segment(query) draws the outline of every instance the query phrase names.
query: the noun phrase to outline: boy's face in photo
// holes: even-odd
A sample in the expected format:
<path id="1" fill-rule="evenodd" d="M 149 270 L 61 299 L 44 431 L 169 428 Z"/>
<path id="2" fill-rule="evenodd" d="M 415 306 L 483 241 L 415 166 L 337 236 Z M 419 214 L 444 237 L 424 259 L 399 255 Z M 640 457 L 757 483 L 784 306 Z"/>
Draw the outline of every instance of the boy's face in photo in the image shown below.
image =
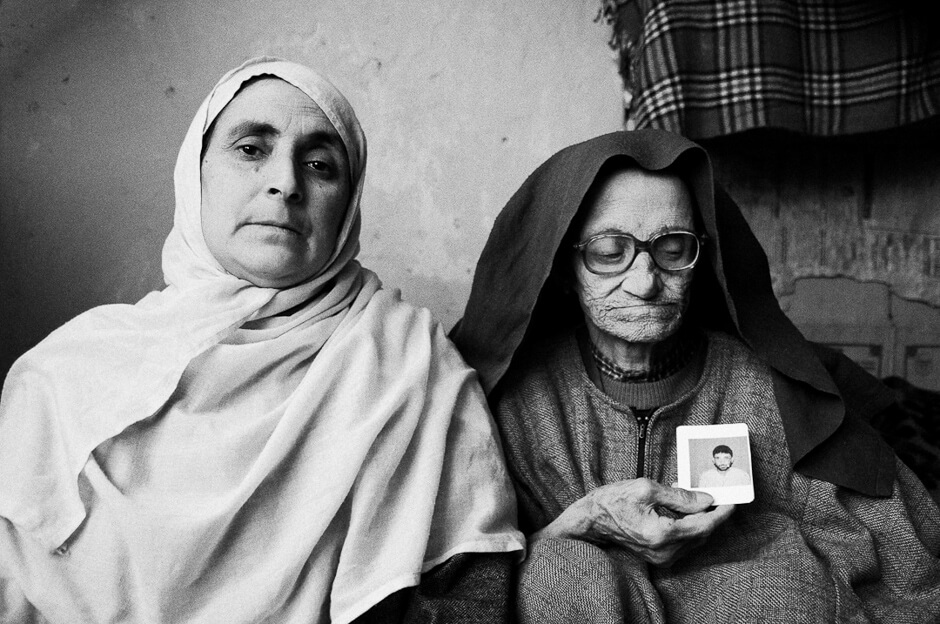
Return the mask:
<path id="1" fill-rule="evenodd" d="M 720 471 L 726 471 L 733 465 L 733 458 L 731 454 L 722 452 L 713 454 L 713 462 L 715 467 Z"/>

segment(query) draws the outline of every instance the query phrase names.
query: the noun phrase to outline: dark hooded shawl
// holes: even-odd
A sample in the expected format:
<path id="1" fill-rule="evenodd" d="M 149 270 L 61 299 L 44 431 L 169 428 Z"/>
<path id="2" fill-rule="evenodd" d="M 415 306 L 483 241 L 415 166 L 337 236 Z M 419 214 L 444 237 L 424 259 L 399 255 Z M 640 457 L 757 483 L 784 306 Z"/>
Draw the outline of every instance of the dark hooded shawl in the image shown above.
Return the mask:
<path id="1" fill-rule="evenodd" d="M 576 301 L 550 277 L 559 246 L 602 167 L 610 159 L 626 157 L 650 172 L 670 168 L 686 182 L 693 196 L 697 216 L 709 239 L 703 250 L 708 263 L 699 262 L 689 313 L 703 328 L 719 330 L 738 337 L 772 369 L 774 390 L 794 468 L 802 474 L 870 495 L 890 496 L 895 476 L 894 452 L 867 422 L 895 400 L 890 390 L 839 353 L 807 341 L 781 310 L 772 289 L 767 257 L 736 204 L 715 182 L 709 157 L 702 147 L 680 136 L 660 130 L 646 129 L 611 133 L 562 149 L 533 172 L 500 213 L 479 259 L 465 313 L 450 335 L 470 365 L 478 370 L 485 390 L 490 398 L 518 352 L 526 344 L 582 321 Z"/>

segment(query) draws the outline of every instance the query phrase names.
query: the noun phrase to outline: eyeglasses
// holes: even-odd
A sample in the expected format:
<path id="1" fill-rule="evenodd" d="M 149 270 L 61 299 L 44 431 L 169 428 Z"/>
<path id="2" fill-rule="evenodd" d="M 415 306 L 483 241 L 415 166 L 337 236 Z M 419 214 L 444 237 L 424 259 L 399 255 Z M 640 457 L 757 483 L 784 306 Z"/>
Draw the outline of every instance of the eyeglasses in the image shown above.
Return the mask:
<path id="1" fill-rule="evenodd" d="M 602 275 L 611 275 L 623 273 L 629 269 L 639 252 L 647 251 L 657 267 L 665 271 L 673 272 L 692 268 L 698 260 L 701 247 L 706 238 L 689 231 L 670 231 L 655 235 L 647 241 L 642 241 L 626 233 L 599 234 L 573 245 L 581 254 L 585 267 L 592 273 Z"/>

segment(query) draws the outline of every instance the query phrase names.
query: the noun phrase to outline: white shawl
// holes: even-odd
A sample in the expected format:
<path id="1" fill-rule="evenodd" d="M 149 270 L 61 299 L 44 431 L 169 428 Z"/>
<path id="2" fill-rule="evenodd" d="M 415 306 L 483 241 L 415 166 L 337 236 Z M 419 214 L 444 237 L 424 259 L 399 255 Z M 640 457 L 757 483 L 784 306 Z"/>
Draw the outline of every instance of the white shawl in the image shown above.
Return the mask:
<path id="1" fill-rule="evenodd" d="M 348 622 L 397 589 L 416 584 L 421 573 L 459 552 L 505 552 L 522 549 L 522 537 L 514 528 L 514 502 L 491 421 L 475 377 L 428 314 L 401 302 L 396 292 L 381 290 L 377 277 L 356 263 L 366 148 L 364 135 L 349 103 L 327 80 L 305 67 L 278 59 L 254 58 L 223 77 L 200 107 L 184 140 L 175 169 L 176 213 L 162 258 L 167 288 L 132 305 L 109 305 L 90 310 L 60 328 L 13 365 L 0 398 L 0 517 L 0 552 L 29 600 L 52 621 L 101 621 L 128 612 L 135 621 L 321 621 Z M 284 289 L 260 288 L 225 273 L 206 248 L 200 222 L 200 154 L 205 131 L 246 80 L 257 75 L 276 75 L 303 91 L 325 112 L 346 146 L 352 181 L 350 202 L 332 258 L 318 275 L 296 286 Z M 205 444 L 205 462 L 217 462 L 218 483 L 187 479 L 186 462 L 203 458 L 193 439 Z M 301 305 L 286 321 L 258 331 L 241 328 L 247 321 L 260 321 Z M 188 429 L 217 425 L 229 435 L 216 444 L 211 432 Z"/>

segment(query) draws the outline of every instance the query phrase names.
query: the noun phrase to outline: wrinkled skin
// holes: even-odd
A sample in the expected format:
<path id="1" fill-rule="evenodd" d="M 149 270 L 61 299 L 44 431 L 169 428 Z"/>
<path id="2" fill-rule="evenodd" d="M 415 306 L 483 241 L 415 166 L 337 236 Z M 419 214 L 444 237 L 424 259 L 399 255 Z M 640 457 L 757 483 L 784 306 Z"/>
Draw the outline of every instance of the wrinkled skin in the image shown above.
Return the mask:
<path id="1" fill-rule="evenodd" d="M 627 370 L 644 370 L 656 346 L 676 333 L 684 320 L 689 303 L 694 270 L 666 271 L 656 266 L 648 252 L 640 252 L 626 271 L 617 275 L 598 275 L 590 272 L 584 265 L 579 254 L 573 254 L 574 286 L 593 342 L 608 356 Z M 579 241 L 605 233 L 627 233 L 642 241 L 664 232 L 681 230 L 695 231 L 691 197 L 683 182 L 677 176 L 632 169 L 616 172 L 603 182 L 586 216 L 578 236 Z"/>
<path id="2" fill-rule="evenodd" d="M 531 537 L 535 540 L 552 537 L 581 539 L 600 545 L 612 545 L 625 548 L 651 564 L 668 567 L 705 539 L 734 512 L 733 504 L 712 508 L 713 498 L 706 493 L 683 490 L 642 478 L 611 483 L 597 488 L 569 507 L 553 522 Z M 694 270 L 666 271 L 657 267 L 647 252 L 641 252 L 622 275 L 596 275 L 587 270 L 578 254 L 572 258 L 576 290 L 592 342 L 624 370 L 649 370 L 651 355 L 680 329 L 689 303 Z M 579 241 L 604 233 L 626 233 L 644 241 L 659 233 L 679 230 L 694 231 L 692 200 L 689 191 L 677 176 L 665 173 L 653 173 L 634 168 L 615 171 L 602 183 L 579 231 Z"/>
<path id="3" fill-rule="evenodd" d="M 733 513 L 735 505 L 718 506 L 710 510 L 713 500 L 710 495 L 666 486 L 645 478 L 615 482 L 599 487 L 566 509 L 556 520 L 532 536 L 532 540 L 554 537 L 582 539 L 600 545 L 611 545 L 623 547 L 651 564 L 668 567 L 678 560 L 691 549 L 700 544 Z M 672 514 L 661 513 L 661 509 L 670 510 Z"/>

